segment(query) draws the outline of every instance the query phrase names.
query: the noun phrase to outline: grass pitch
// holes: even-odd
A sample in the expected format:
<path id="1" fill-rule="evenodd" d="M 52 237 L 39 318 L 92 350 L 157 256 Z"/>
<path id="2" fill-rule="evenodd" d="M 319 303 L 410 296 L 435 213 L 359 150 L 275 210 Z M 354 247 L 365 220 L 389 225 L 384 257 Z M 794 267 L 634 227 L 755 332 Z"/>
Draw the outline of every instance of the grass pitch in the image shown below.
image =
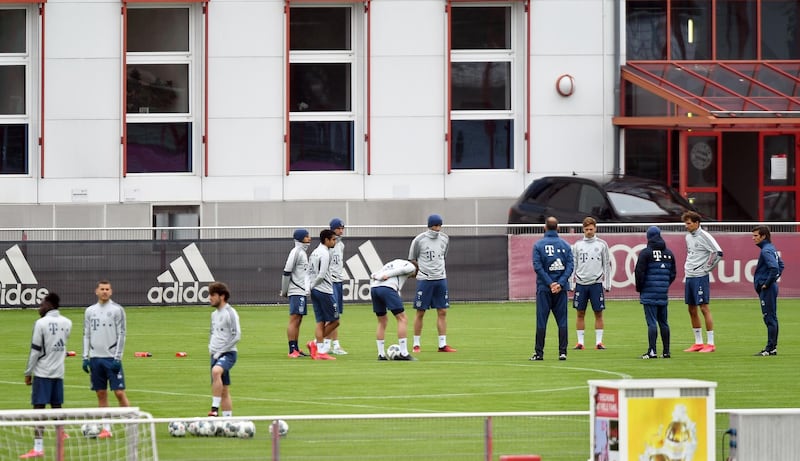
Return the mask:
<path id="1" fill-rule="evenodd" d="M 455 304 L 448 315 L 448 341 L 458 353 L 437 353 L 436 313 L 428 312 L 417 362 L 378 362 L 374 337 L 376 322 L 370 305 L 346 305 L 340 332 L 341 343 L 351 353 L 332 362 L 288 358 L 285 332 L 288 315 L 286 306 L 238 307 L 243 331 L 238 363 L 232 371 L 234 415 L 288 415 L 589 410 L 588 379 L 683 378 L 717 381 L 716 404 L 717 409 L 798 407 L 796 379 L 800 344 L 800 301 L 779 299 L 780 340 L 778 357 L 753 357 L 765 344 L 766 334 L 757 300 L 712 300 L 717 352 L 708 354 L 680 352 L 694 342 L 685 305 L 671 301 L 672 359 L 640 360 L 647 347 L 646 325 L 640 304 L 632 301 L 609 301 L 605 316 L 604 350 L 575 351 L 574 310 L 570 307 L 570 348 L 567 361 L 557 361 L 556 328 L 551 318 L 543 362 L 528 362 L 533 346 L 535 318 L 533 303 Z M 127 308 L 128 334 L 124 363 L 130 403 L 160 418 L 188 419 L 205 415 L 210 405 L 207 344 L 211 307 L 154 308 Z M 282 459 L 389 459 L 386 454 L 388 440 L 412 459 L 422 459 L 435 450 L 420 434 L 451 440 L 450 454 L 471 453 L 455 459 L 483 459 L 480 423 L 425 419 L 391 422 L 391 436 L 381 424 L 369 420 L 291 421 L 290 435 L 282 442 Z M 0 330 L 2 341 L 0 376 L 0 409 L 30 408 L 30 389 L 22 381 L 36 310 L 3 310 Z M 159 428 L 159 455 L 162 460 L 243 459 L 271 459 L 266 424 L 261 424 L 254 440 L 184 438 L 170 438 L 165 424 Z M 67 358 L 66 407 L 93 407 L 97 405 L 86 374 L 81 371 L 83 309 L 65 309 L 61 312 L 73 320 L 73 330 L 68 347 L 79 355 Z M 573 454 L 542 459 L 587 459 L 589 426 L 581 419 L 571 422 L 570 435 L 564 440 L 557 425 L 537 421 L 540 440 L 554 440 L 563 447 L 546 449 Z M 507 435 L 521 430 L 519 450 L 529 450 L 526 423 L 509 425 Z M 313 316 L 307 316 L 301 328 L 301 344 L 312 338 Z M 587 313 L 587 344 L 594 344 L 593 316 Z M 395 342 L 395 322 L 390 318 L 386 346 Z M 153 357 L 134 357 L 134 351 L 150 351 Z M 496 431 L 510 423 L 497 420 Z M 718 418 L 718 425 L 727 425 L 727 418 Z M 187 352 L 187 357 L 177 358 L 176 352 Z"/>

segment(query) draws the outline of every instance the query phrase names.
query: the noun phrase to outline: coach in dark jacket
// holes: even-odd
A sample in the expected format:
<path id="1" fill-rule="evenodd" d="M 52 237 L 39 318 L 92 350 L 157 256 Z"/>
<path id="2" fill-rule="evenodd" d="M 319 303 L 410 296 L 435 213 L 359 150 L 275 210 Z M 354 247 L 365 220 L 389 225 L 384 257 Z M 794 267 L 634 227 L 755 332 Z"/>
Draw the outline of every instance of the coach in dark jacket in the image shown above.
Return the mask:
<path id="1" fill-rule="evenodd" d="M 635 268 L 635 275 L 636 291 L 640 293 L 640 302 L 643 306 L 648 329 L 648 337 L 649 347 L 647 352 L 640 357 L 644 359 L 657 358 L 656 341 L 659 328 L 661 334 L 663 349 L 662 358 L 670 358 L 670 332 L 668 322 L 668 293 L 669 287 L 676 278 L 676 268 L 674 255 L 666 246 L 658 227 L 652 225 L 647 231 L 647 247 L 640 252 Z"/>

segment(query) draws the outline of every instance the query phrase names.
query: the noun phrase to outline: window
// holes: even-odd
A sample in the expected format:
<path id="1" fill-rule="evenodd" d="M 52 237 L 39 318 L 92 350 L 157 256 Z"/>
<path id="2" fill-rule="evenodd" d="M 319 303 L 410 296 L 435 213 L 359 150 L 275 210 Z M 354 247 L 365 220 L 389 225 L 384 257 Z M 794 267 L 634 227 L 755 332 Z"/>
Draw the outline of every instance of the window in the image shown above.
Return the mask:
<path id="1" fill-rule="evenodd" d="M 29 104 L 32 76 L 32 59 L 28 41 L 28 17 L 32 11 L 26 8 L 0 8 L 0 174 L 27 174 L 29 166 L 28 160 L 32 134 L 29 128 L 32 123 Z"/>
<path id="2" fill-rule="evenodd" d="M 200 226 L 199 206 L 195 205 L 184 205 L 180 206 L 153 206 L 153 227 L 158 228 L 154 230 L 154 240 L 195 240 L 199 238 L 199 229 L 194 229 Z M 181 228 L 179 229 L 168 229 L 170 228 Z"/>
<path id="3" fill-rule="evenodd" d="M 514 21 L 515 13 L 521 5 L 513 4 L 497 6 L 479 6 L 461 3 L 452 7 L 450 15 L 451 49 L 450 60 L 450 164 L 453 169 L 513 169 L 515 146 L 523 136 L 517 132 L 524 123 L 520 122 L 524 105 L 522 101 L 523 92 L 520 88 L 522 67 L 516 53 L 520 47 L 516 45 Z"/>
<path id="4" fill-rule="evenodd" d="M 195 30 L 193 18 L 197 15 L 198 5 L 175 7 L 154 7 L 150 4 L 146 7 L 128 7 L 126 17 L 126 90 L 125 94 L 126 132 L 126 173 L 191 173 L 194 168 L 194 152 L 199 150 L 195 127 L 199 125 L 200 102 L 199 93 L 193 84 L 199 65 L 195 51 Z"/>
<path id="5" fill-rule="evenodd" d="M 628 61 L 657 60 L 757 60 L 800 60 L 800 2 L 792 0 L 673 0 L 669 2 L 646 0 L 626 0 L 626 53 Z M 670 7 L 668 24 L 667 7 Z"/>
<path id="6" fill-rule="evenodd" d="M 356 88 L 362 88 L 359 56 L 354 45 L 360 25 L 357 19 L 355 6 L 350 5 L 320 7 L 292 6 L 289 15 L 289 44 L 290 48 L 289 65 L 289 171 L 352 171 L 355 167 L 356 145 L 356 133 L 361 132 L 363 123 L 358 110 L 364 99 Z"/>

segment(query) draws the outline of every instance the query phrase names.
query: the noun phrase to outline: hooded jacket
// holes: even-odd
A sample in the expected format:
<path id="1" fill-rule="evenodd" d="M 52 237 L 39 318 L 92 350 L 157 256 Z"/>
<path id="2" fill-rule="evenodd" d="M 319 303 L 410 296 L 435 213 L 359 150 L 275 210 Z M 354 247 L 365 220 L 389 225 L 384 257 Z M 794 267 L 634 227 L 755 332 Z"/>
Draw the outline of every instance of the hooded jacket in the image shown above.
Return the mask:
<path id="1" fill-rule="evenodd" d="M 668 293 L 669 287 L 676 278 L 676 270 L 674 254 L 667 248 L 658 228 L 652 225 L 647 232 L 647 247 L 640 252 L 635 268 L 635 275 L 636 291 L 640 293 L 640 302 L 645 305 L 667 306 L 668 302 Z"/>

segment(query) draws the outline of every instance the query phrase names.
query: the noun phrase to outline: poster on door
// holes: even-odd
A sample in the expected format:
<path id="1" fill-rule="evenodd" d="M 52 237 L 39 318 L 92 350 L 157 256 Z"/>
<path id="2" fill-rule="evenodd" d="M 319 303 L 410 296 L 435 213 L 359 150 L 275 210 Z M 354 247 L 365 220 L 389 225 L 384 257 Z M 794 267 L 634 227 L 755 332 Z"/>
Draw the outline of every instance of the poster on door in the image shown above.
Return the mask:
<path id="1" fill-rule="evenodd" d="M 678 398 L 633 398 L 628 400 L 628 461 L 649 461 L 655 459 L 709 461 L 707 442 L 708 438 L 707 397 L 682 397 Z"/>

